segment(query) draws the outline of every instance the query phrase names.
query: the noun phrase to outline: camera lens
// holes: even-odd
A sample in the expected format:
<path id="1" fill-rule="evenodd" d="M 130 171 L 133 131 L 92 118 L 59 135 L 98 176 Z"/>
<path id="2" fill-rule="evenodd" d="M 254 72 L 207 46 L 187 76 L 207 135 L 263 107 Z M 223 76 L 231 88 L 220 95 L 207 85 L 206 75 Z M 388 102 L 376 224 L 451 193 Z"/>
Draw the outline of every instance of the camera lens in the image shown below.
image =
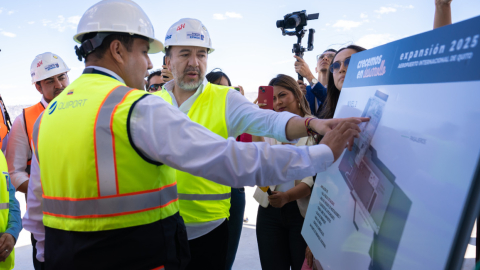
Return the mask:
<path id="1" fill-rule="evenodd" d="M 284 20 L 277 20 L 276 24 L 277 28 L 282 28 L 284 25 Z"/>
<path id="2" fill-rule="evenodd" d="M 296 28 L 300 23 L 301 22 L 301 18 L 297 15 L 292 15 L 286 20 L 285 24 L 285 28 Z"/>

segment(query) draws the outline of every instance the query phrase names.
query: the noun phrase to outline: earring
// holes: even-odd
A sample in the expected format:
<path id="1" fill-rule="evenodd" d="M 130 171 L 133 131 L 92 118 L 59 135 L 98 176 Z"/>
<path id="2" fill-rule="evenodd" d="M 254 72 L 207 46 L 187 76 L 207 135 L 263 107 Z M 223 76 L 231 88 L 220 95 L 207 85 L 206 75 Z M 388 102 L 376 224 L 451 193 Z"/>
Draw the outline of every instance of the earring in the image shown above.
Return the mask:
<path id="1" fill-rule="evenodd" d="M 298 103 L 298 107 L 300 110 L 301 106 L 300 103 Z"/>

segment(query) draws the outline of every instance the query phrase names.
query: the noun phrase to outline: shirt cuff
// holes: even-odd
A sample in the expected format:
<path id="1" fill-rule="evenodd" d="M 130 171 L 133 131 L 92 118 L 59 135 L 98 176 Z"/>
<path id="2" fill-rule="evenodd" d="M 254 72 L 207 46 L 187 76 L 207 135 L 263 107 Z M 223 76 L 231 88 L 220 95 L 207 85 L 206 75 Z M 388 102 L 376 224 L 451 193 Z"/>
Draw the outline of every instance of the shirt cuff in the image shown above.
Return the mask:
<path id="1" fill-rule="evenodd" d="M 276 139 L 281 142 L 286 143 L 296 144 L 298 141 L 298 139 L 292 140 L 291 141 L 287 139 L 286 134 L 286 127 L 289 120 L 294 117 L 300 117 L 300 116 L 287 112 L 283 112 L 279 113 L 278 118 L 276 123 L 275 132 L 277 134 L 281 134 Z"/>
<path id="2" fill-rule="evenodd" d="M 13 186 L 15 187 L 15 190 L 18 190 L 19 185 L 20 186 L 28 180 L 29 180 L 28 176 L 27 178 L 21 179 L 17 178 L 11 181 Z"/>
<path id="3" fill-rule="evenodd" d="M 327 168 L 333 164 L 334 160 L 333 152 L 331 150 L 328 146 L 324 144 L 319 144 L 321 145 L 317 145 L 309 147 L 310 156 L 311 156 L 315 169 L 317 173 L 325 171 Z"/>

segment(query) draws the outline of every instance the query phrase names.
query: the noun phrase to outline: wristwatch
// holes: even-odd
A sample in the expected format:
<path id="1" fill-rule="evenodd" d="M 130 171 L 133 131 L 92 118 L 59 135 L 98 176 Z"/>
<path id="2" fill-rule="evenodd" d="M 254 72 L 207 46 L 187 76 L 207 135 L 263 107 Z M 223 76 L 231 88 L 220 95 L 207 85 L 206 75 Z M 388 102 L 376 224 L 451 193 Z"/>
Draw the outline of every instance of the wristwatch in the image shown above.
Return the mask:
<path id="1" fill-rule="evenodd" d="M 311 84 L 310 84 L 312 87 L 319 82 L 318 81 L 316 78 L 313 78 Z"/>

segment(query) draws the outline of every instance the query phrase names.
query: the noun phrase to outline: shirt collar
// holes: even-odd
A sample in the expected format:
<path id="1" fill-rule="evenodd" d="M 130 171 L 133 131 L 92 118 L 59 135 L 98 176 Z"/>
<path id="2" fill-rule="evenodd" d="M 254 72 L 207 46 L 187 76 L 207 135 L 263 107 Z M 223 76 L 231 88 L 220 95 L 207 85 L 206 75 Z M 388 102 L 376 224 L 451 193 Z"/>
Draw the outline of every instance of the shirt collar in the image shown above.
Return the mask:
<path id="1" fill-rule="evenodd" d="M 88 66 L 88 68 L 93 68 L 97 70 L 101 71 L 108 74 L 112 76 L 116 79 L 124 84 L 125 84 L 125 81 L 118 75 L 114 72 L 110 70 L 103 67 L 95 66 Z"/>
<path id="2" fill-rule="evenodd" d="M 40 103 L 41 101 L 41 103 L 44 107 L 45 108 L 49 107 L 48 106 L 48 104 L 44 98 L 43 94 Z"/>

